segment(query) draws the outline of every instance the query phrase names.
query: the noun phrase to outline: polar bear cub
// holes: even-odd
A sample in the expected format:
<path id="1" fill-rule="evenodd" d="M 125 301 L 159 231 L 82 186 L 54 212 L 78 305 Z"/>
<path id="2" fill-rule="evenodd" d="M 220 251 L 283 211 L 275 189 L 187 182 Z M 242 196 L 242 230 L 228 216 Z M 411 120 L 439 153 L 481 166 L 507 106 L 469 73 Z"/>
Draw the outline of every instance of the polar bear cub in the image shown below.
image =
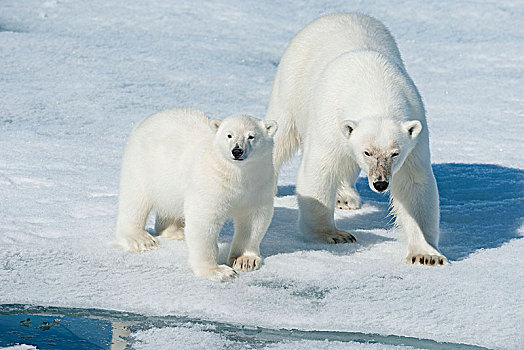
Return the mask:
<path id="1" fill-rule="evenodd" d="M 266 118 L 278 121 L 279 129 L 275 136 L 274 161 L 276 170 L 301 147 L 302 157 L 298 172 L 296 189 L 300 213 L 299 226 L 303 233 L 315 236 L 328 243 L 354 242 L 355 238 L 349 233 L 334 227 L 334 206 L 358 207 L 361 202 L 353 185 L 361 169 L 368 173 L 369 187 L 376 192 L 390 191 L 396 222 L 407 238 L 408 250 L 406 263 L 433 265 L 447 264 L 446 258 L 438 251 L 439 227 L 439 210 L 437 186 L 431 167 L 428 131 L 423 104 L 419 92 L 406 71 L 394 39 L 384 25 L 374 18 L 360 14 L 337 13 L 320 17 L 301 30 L 288 46 L 278 66 Z"/>
<path id="2" fill-rule="evenodd" d="M 273 207 L 274 170 L 272 161 L 273 137 L 278 127 L 275 121 L 263 121 L 244 115 L 228 117 L 223 120 L 210 119 L 201 111 L 189 109 L 173 109 L 158 113 L 142 121 L 132 133 L 126 146 L 122 166 L 116 238 L 117 243 L 126 250 L 137 252 L 154 248 L 158 241 L 144 229 L 147 217 L 151 209 L 156 211 L 155 230 L 160 236 L 175 239 L 186 239 L 190 266 L 196 275 L 218 281 L 227 281 L 237 276 L 236 271 L 251 271 L 259 268 L 261 263 L 259 245 L 272 219 Z M 218 265 L 218 251 L 217 238 L 224 223 L 229 217 L 234 219 L 235 231 L 227 265 Z"/>

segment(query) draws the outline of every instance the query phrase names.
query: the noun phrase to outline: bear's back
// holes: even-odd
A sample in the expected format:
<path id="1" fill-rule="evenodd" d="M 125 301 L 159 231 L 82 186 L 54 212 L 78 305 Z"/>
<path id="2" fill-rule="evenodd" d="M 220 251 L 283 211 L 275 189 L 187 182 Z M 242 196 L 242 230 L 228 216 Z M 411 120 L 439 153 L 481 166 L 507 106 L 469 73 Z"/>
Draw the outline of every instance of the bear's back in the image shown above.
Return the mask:
<path id="1" fill-rule="evenodd" d="M 155 206 L 163 210 L 180 211 L 179 204 L 173 203 L 173 198 L 182 198 L 185 189 L 188 185 L 192 175 L 192 169 L 196 162 L 212 143 L 212 133 L 208 125 L 208 117 L 201 111 L 190 109 L 172 109 L 157 113 L 143 120 L 133 131 L 126 146 L 122 167 L 122 173 L 128 174 L 125 181 L 134 181 L 147 190 L 151 197 L 155 199 Z"/>
<path id="2" fill-rule="evenodd" d="M 402 65 L 401 56 L 395 41 L 393 37 L 385 25 L 373 17 L 358 13 L 335 13 L 323 16 L 312 22 L 302 29 L 293 40 L 289 47 L 295 46 L 302 54 L 306 53 L 310 60 L 322 65 L 323 66 L 336 57 L 346 52 L 351 51 L 365 50 L 376 51 L 388 57 L 398 65 Z"/>
<path id="3" fill-rule="evenodd" d="M 166 137 L 180 137 L 184 138 L 194 136 L 197 138 L 205 136 L 210 138 L 210 132 L 208 124 L 209 119 L 202 111 L 186 108 L 176 108 L 163 111 L 155 114 L 143 120 L 134 130 L 132 134 L 140 134 L 158 139 Z"/>
<path id="4" fill-rule="evenodd" d="M 212 142 L 212 133 L 208 124 L 209 119 L 203 112 L 192 109 L 173 109 L 160 112 L 145 119 L 133 130 L 126 147 L 125 158 L 130 157 L 132 161 L 141 163 L 149 171 L 160 170 L 164 167 L 176 168 L 183 166 L 180 162 L 186 162 L 185 158 L 195 157 L 209 147 Z"/>
<path id="5" fill-rule="evenodd" d="M 278 67 L 267 117 L 278 120 L 279 110 L 290 111 L 297 119 L 297 128 L 300 134 L 305 133 L 304 126 L 307 122 L 310 104 L 314 99 L 313 88 L 321 78 L 329 64 L 338 57 L 352 52 L 367 51 L 374 51 L 386 57 L 394 64 L 404 70 L 401 56 L 394 39 L 387 28 L 379 21 L 372 17 L 357 13 L 335 13 L 323 16 L 310 23 L 299 32 L 287 47 Z M 273 104 L 281 104 L 280 108 L 276 108 Z"/>

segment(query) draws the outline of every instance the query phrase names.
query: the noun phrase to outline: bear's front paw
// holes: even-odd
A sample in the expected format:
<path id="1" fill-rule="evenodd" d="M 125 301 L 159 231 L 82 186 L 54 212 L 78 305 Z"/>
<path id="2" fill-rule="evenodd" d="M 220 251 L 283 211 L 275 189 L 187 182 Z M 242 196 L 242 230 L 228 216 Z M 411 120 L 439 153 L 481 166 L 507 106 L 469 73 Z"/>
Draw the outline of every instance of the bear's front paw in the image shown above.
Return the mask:
<path id="1" fill-rule="evenodd" d="M 226 282 L 232 280 L 237 277 L 238 277 L 238 275 L 231 267 L 224 265 L 218 265 L 214 268 L 211 268 L 205 276 L 203 276 L 213 281 L 222 282 Z"/>
<path id="2" fill-rule="evenodd" d="M 233 261 L 232 266 L 234 270 L 238 271 L 242 271 L 244 272 L 256 270 L 260 268 L 261 260 L 262 259 L 258 256 L 254 255 L 243 255 L 239 257 L 238 257 Z"/>
<path id="3" fill-rule="evenodd" d="M 405 263 L 415 265 L 426 265 L 433 266 L 446 265 L 450 265 L 446 257 L 440 254 L 410 254 L 405 258 Z"/>
<path id="4" fill-rule="evenodd" d="M 313 234 L 320 239 L 325 243 L 331 244 L 348 243 L 352 243 L 356 242 L 356 238 L 351 234 L 348 232 L 343 230 L 335 229 L 335 231 L 333 232 L 325 233 L 321 233 Z"/>
<path id="5" fill-rule="evenodd" d="M 359 195 L 355 192 L 351 193 L 347 192 L 338 192 L 337 195 L 335 207 L 338 209 L 345 210 L 355 210 L 361 208 L 361 200 Z"/>
<path id="6" fill-rule="evenodd" d="M 142 230 L 143 231 L 137 231 L 130 235 L 125 236 L 117 238 L 117 244 L 121 246 L 124 249 L 131 252 L 139 252 L 153 249 L 157 247 L 158 243 L 155 237 L 147 232 Z"/>

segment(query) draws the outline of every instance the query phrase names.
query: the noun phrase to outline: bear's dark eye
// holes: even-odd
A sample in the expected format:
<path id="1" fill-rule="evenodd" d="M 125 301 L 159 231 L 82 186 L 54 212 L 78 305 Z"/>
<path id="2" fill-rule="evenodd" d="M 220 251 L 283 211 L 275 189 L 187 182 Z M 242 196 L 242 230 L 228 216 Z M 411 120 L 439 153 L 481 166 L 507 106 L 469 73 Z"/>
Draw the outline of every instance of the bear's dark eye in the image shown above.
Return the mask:
<path id="1" fill-rule="evenodd" d="M 232 135 L 230 134 L 227 135 L 228 138 L 232 138 Z"/>
<path id="2" fill-rule="evenodd" d="M 368 151 L 364 151 L 365 156 L 369 156 L 367 157 L 371 156 L 369 152 Z"/>
<path id="3" fill-rule="evenodd" d="M 399 152 L 395 152 L 391 154 L 392 159 L 393 158 L 398 156 L 399 154 Z"/>
<path id="4" fill-rule="evenodd" d="M 254 140 L 254 136 L 250 135 L 249 134 L 248 139 L 252 140 L 253 138 Z"/>

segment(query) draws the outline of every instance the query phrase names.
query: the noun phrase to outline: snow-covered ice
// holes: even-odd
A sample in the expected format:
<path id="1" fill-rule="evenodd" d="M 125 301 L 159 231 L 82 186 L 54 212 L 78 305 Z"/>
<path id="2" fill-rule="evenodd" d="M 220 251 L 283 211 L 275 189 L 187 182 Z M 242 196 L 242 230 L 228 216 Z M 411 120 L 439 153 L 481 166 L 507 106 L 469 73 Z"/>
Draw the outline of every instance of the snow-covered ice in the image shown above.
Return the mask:
<path id="1" fill-rule="evenodd" d="M 322 330 L 388 334 L 505 349 L 524 348 L 524 223 L 524 94 L 524 2 L 511 0 L 466 2 L 401 0 L 280 2 L 240 1 L 104 1 L 2 0 L 0 8 L 0 303 L 120 310 L 148 315 L 174 315 L 239 325 L 308 330 Z M 215 118 L 242 112 L 263 118 L 277 64 L 288 42 L 305 24 L 322 14 L 336 11 L 358 11 L 375 16 L 389 27 L 396 38 L 408 70 L 426 103 L 434 168 L 441 195 L 441 251 L 451 259 L 452 266 L 435 268 L 403 265 L 405 250 L 387 216 L 387 198 L 370 191 L 362 177 L 357 185 L 365 206 L 357 211 L 336 213 L 337 225 L 354 233 L 359 244 L 330 246 L 308 242 L 296 231 L 297 208 L 294 187 L 297 157 L 282 171 L 273 222 L 261 246 L 266 261 L 259 271 L 243 274 L 232 283 L 219 284 L 194 278 L 187 267 L 185 243 L 161 239 L 160 249 L 136 255 L 122 252 L 111 244 L 116 218 L 120 162 L 126 137 L 140 119 L 169 107 L 197 107 Z M 135 333 L 138 348 L 169 348 L 169 344 L 235 346 L 230 339 L 190 326 L 144 330 Z M 306 340 L 273 344 L 275 349 L 364 347 L 358 344 Z M 233 231 L 230 223 L 221 234 L 221 255 L 224 260 Z M 391 347 L 369 344 L 369 349 Z"/>
<path id="2" fill-rule="evenodd" d="M 183 344 L 182 349 L 187 350 L 216 349 L 224 348 L 227 349 L 246 349 L 246 344 L 241 339 L 235 340 L 231 340 L 219 334 L 211 332 L 206 332 L 205 328 L 197 326 L 154 328 L 144 331 L 139 331 L 135 333 L 134 338 L 138 341 L 135 348 L 138 350 L 154 349 L 159 350 L 169 350 L 173 349 L 173 345 L 165 342 L 166 338 L 177 344 Z M 401 346 L 391 346 L 380 344 L 371 344 L 352 342 L 309 340 L 296 340 L 292 341 L 285 341 L 267 344 L 254 344 L 255 348 L 270 350 L 301 350 L 305 349 L 328 350 L 402 350 L 413 349 L 413 347 Z"/>

